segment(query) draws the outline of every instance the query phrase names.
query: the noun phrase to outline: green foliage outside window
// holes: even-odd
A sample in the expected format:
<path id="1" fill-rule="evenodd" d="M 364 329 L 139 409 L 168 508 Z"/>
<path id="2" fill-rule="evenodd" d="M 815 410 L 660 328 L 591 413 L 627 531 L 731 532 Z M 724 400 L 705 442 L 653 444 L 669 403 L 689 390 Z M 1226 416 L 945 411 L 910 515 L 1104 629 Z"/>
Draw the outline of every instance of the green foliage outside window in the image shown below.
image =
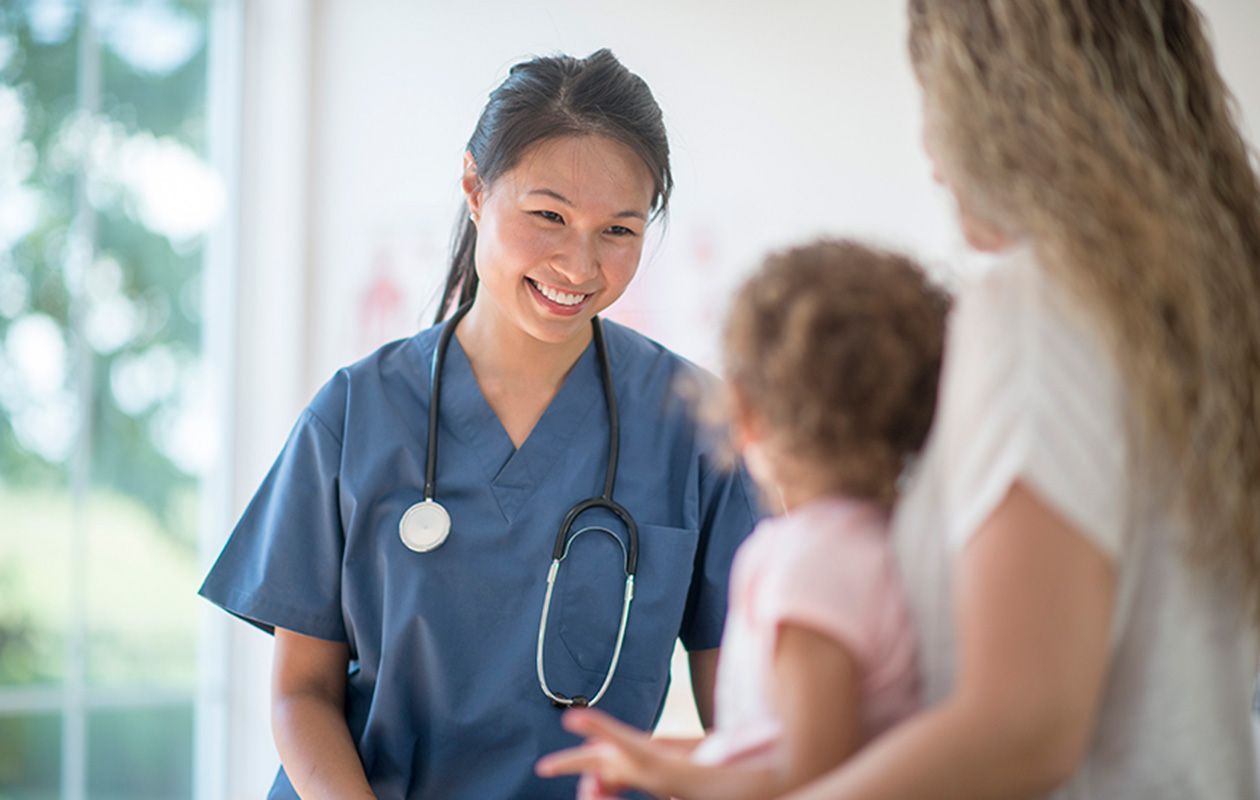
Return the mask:
<path id="1" fill-rule="evenodd" d="M 191 689 L 195 673 L 197 482 L 215 457 L 218 441 L 208 400 L 213 392 L 201 353 L 204 239 L 225 210 L 223 183 L 207 163 L 206 110 L 210 1 L 96 0 L 90 4 L 96 48 L 83 50 L 84 3 L 67 0 L 0 0 L 0 691 L 59 686 L 66 676 L 67 632 L 73 615 L 69 544 L 72 528 L 86 532 L 84 673 L 88 686 Z M 86 768 L 93 797 L 168 798 L 190 796 L 191 705 L 90 713 Z M 58 796 L 59 723 L 56 708 L 40 713 L 0 714 L 0 800 Z M 141 762 L 165 757 L 160 771 Z M 99 91 L 83 93 L 85 76 Z M 81 189 L 91 212 L 79 208 Z"/>

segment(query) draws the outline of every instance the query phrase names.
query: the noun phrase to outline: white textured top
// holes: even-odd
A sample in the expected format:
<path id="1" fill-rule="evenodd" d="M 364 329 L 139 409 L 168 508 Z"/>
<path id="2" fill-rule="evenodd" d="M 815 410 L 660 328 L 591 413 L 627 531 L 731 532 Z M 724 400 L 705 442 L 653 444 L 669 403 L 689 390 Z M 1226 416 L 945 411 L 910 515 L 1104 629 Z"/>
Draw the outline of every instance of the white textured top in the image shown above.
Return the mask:
<path id="1" fill-rule="evenodd" d="M 1111 629 L 1109 674 L 1091 745 L 1073 778 L 1049 797 L 1162 800 L 1258 798 L 1250 709 L 1260 647 L 1256 632 L 1239 623 L 1235 599 L 1182 558 L 1185 524 L 1169 513 L 1159 490 L 1136 477 L 1126 445 L 1126 399 L 1121 377 L 1098 326 L 1036 264 L 1029 250 L 1020 248 L 1008 254 L 964 289 L 951 318 L 936 419 L 928 445 L 893 519 L 894 544 L 918 635 L 923 699 L 928 706 L 946 698 L 954 682 L 953 584 L 957 560 L 972 536 L 1019 479 L 1073 525 L 1116 565 L 1117 591 Z"/>

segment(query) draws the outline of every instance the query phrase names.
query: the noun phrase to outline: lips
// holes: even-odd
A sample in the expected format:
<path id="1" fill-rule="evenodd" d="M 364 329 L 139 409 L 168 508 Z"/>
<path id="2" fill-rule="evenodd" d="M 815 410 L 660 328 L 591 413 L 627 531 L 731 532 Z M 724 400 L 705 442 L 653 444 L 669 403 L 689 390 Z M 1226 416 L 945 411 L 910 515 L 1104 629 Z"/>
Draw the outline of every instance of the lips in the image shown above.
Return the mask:
<path id="1" fill-rule="evenodd" d="M 527 277 L 527 283 L 533 291 L 534 295 L 549 310 L 560 315 L 569 315 L 578 313 L 592 295 L 588 293 L 569 293 Z"/>

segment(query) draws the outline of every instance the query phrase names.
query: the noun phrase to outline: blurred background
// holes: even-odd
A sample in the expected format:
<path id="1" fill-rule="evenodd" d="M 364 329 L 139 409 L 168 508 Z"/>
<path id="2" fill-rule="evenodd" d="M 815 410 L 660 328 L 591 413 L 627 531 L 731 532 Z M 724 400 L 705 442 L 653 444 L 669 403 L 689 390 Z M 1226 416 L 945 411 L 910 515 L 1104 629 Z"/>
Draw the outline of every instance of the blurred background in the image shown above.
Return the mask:
<path id="1" fill-rule="evenodd" d="M 919 97 L 904 54 L 903 3 L 854 0 L 642 0 L 633 4 L 593 0 L 0 0 L 0 800 L 220 800 L 264 797 L 278 763 L 267 722 L 270 639 L 194 596 L 201 577 L 310 396 L 336 368 L 431 322 L 459 197 L 461 151 L 489 91 L 524 57 L 609 47 L 652 86 L 669 122 L 678 189 L 667 224 L 658 226 L 634 285 L 610 314 L 703 364 L 714 366 L 715 329 L 729 291 L 764 251 L 824 233 L 860 236 L 916 254 L 947 280 L 967 262 L 948 196 L 932 184 L 919 144 Z M 1260 127 L 1260 4 L 1253 0 L 1201 0 L 1251 141 Z M 663 726 L 672 733 L 694 729 L 685 676 L 679 675 Z"/>

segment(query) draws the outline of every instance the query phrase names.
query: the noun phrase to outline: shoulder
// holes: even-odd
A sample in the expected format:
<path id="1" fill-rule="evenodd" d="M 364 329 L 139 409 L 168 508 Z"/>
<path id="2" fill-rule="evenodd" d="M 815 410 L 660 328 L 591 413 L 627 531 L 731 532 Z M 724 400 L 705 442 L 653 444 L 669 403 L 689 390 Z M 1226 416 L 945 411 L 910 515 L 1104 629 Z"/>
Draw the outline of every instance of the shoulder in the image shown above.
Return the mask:
<path id="1" fill-rule="evenodd" d="M 1109 414 L 1116 412 L 1122 397 L 1121 373 L 1102 325 L 1088 307 L 1038 264 L 1030 249 L 1020 247 L 964 286 L 950 318 L 942 380 L 940 419 L 946 425 L 986 419 L 992 409 L 1006 404 L 1023 411 L 1054 416 L 1062 399 L 1073 397 Z"/>
<path id="2" fill-rule="evenodd" d="M 685 467 L 701 507 L 718 509 L 727 523 L 738 517 L 739 540 L 762 515 L 753 483 L 728 446 L 723 429 L 705 420 L 701 405 L 720 388 L 717 376 L 654 340 L 623 325 L 605 320 L 603 325 L 624 430 L 635 431 L 623 445 L 639 453 L 647 451 L 668 454 L 668 461 L 676 468 Z"/>
<path id="3" fill-rule="evenodd" d="M 412 336 L 387 343 L 365 357 L 338 370 L 317 392 L 307 408 L 307 413 L 332 431 L 341 430 L 353 407 L 388 402 L 391 397 L 428 395 L 428 370 L 441 326 L 434 326 Z"/>
<path id="4" fill-rule="evenodd" d="M 789 516 L 777 518 L 773 521 L 776 546 L 781 552 L 780 564 L 787 578 L 817 573 L 831 581 L 837 580 L 839 570 L 856 578 L 881 570 L 890 562 L 891 554 L 888 538 L 888 517 L 884 511 L 871 503 L 836 497 L 813 502 L 795 511 Z"/>
<path id="5" fill-rule="evenodd" d="M 671 350 L 664 345 L 632 329 L 614 321 L 603 319 L 602 324 L 609 350 L 610 358 L 617 367 L 637 377 L 663 377 L 668 378 L 679 375 L 695 376 L 702 380 L 717 380 L 713 374 Z"/>
<path id="6" fill-rule="evenodd" d="M 694 427 L 696 418 L 692 403 L 717 387 L 718 381 L 716 376 L 656 341 L 619 323 L 603 320 L 603 326 L 614 380 L 619 396 L 627 406 L 680 421 L 688 427 Z"/>
<path id="7" fill-rule="evenodd" d="M 1046 501 L 1111 551 L 1118 547 L 1127 489 L 1126 446 L 1126 401 L 1121 372 L 1106 334 L 1086 304 L 1038 264 L 1031 250 L 1022 248 L 1006 256 L 963 289 L 951 319 L 932 443 L 939 452 L 933 457 L 934 471 L 941 476 L 949 541 L 961 546 L 996 506 L 1015 479 L 1024 479 Z"/>
<path id="8" fill-rule="evenodd" d="M 892 569 L 892 555 L 887 515 L 874 505 L 842 498 L 826 498 L 786 514 L 762 519 L 740 549 L 738 559 L 747 574 L 759 574 L 768 597 L 795 599 L 833 600 L 849 606 L 855 597 L 869 593 Z"/>
<path id="9" fill-rule="evenodd" d="M 1007 359 L 1002 363 L 1038 368 L 1066 358 L 1107 373 L 1115 371 L 1109 356 L 1111 350 L 1101 323 L 1063 283 L 1041 266 L 1031 246 L 1022 246 L 999 257 L 986 269 L 964 285 L 950 320 L 950 343 L 965 355 L 977 350 L 983 351 L 986 359 Z"/>
<path id="10" fill-rule="evenodd" d="M 770 620 L 792 620 L 818 629 L 854 646 L 859 653 L 868 654 L 876 638 L 868 621 L 879 618 L 886 603 L 901 603 L 886 514 L 872 505 L 840 498 L 828 498 L 758 526 L 758 549 L 749 554 L 760 560 L 761 584 L 758 596 Z"/>

